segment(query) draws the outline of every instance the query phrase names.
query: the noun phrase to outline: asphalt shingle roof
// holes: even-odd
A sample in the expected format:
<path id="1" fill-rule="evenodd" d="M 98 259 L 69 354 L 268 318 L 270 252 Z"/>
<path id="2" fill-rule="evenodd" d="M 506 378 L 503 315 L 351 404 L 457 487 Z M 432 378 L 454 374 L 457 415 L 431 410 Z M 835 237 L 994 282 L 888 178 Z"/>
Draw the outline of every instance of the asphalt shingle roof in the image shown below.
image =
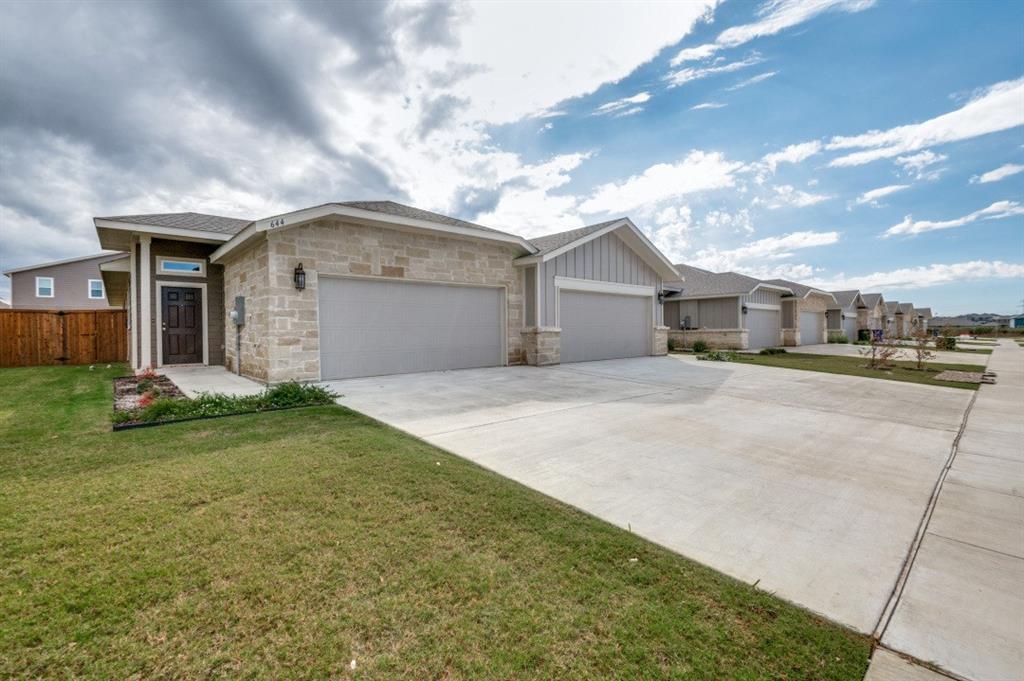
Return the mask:
<path id="1" fill-rule="evenodd" d="M 476 229 L 499 233 L 508 234 L 495 229 L 474 223 L 398 203 L 393 201 L 386 200 L 384 201 L 355 201 L 341 202 L 337 204 L 344 206 L 412 219 L 416 219 L 445 225 Z"/>
<path id="2" fill-rule="evenodd" d="M 899 310 L 902 314 L 907 315 L 914 315 L 914 308 L 912 303 L 899 303 Z"/>
<path id="3" fill-rule="evenodd" d="M 542 255 L 560 248 L 614 223 L 619 222 L 624 218 L 619 218 L 612 220 L 558 233 L 548 235 L 529 239 L 529 241 L 540 251 L 535 255 Z"/>
<path id="4" fill-rule="evenodd" d="M 927 319 L 930 319 L 934 316 L 929 306 L 925 308 L 916 308 L 916 312 L 921 316 Z"/>
<path id="5" fill-rule="evenodd" d="M 683 290 L 673 298 L 702 297 L 720 295 L 724 296 L 748 294 L 762 282 L 754 278 L 734 272 L 717 273 L 684 264 L 673 265 L 685 279 L 680 284 Z M 678 282 L 666 282 L 672 284 Z"/>
<path id="6" fill-rule="evenodd" d="M 170 228 L 211 232 L 232 235 L 236 234 L 250 224 L 250 220 L 239 219 L 192 212 L 182 213 L 150 214 L 115 216 L 99 218 L 103 220 Z"/>
<path id="7" fill-rule="evenodd" d="M 832 295 L 836 298 L 836 306 L 829 309 L 848 309 L 853 306 L 860 291 L 852 290 L 847 291 L 831 291 Z"/>
<path id="8" fill-rule="evenodd" d="M 876 293 L 863 293 L 862 298 L 868 308 L 874 308 L 882 297 L 882 294 Z"/>
<path id="9" fill-rule="evenodd" d="M 795 295 L 801 298 L 805 297 L 810 292 L 815 291 L 831 295 L 819 289 L 783 279 L 771 279 L 764 282 L 772 285 L 785 287 L 791 289 Z"/>
<path id="10" fill-rule="evenodd" d="M 895 301 L 890 301 L 885 303 L 886 312 L 889 314 L 895 314 L 899 309 L 899 303 Z"/>

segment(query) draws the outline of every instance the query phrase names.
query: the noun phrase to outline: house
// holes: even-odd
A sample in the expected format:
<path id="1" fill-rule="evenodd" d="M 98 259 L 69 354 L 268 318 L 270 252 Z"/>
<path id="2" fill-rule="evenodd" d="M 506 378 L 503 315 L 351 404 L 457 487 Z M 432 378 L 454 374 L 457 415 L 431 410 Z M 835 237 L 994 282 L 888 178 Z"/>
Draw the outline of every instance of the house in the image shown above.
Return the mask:
<path id="1" fill-rule="evenodd" d="M 1008 315 L 1004 316 L 999 316 L 992 318 L 991 323 L 995 325 L 998 328 L 1008 328 L 1017 329 L 1024 328 L 1024 315 Z"/>
<path id="2" fill-rule="evenodd" d="M 794 294 L 782 298 L 782 323 L 783 345 L 794 346 L 827 343 L 826 311 L 829 305 L 838 302 L 831 293 L 794 282 L 781 279 L 767 280 L 769 284 L 790 289 Z"/>
<path id="3" fill-rule="evenodd" d="M 899 303 L 896 301 L 887 301 L 885 304 L 885 313 L 883 320 L 885 335 L 891 337 L 900 337 L 902 334 L 902 316 L 900 313 Z"/>
<path id="4" fill-rule="evenodd" d="M 744 349 L 777 346 L 782 343 L 781 328 L 781 298 L 793 294 L 789 288 L 772 284 L 734 272 L 717 273 L 683 264 L 676 264 L 675 268 L 684 277 L 684 281 L 666 282 L 667 286 L 681 288 L 681 292 L 668 294 L 664 303 L 664 315 L 670 338 L 690 347 L 696 340 L 703 340 L 709 347 L 724 349 Z"/>
<path id="5" fill-rule="evenodd" d="M 858 341 L 858 331 L 862 328 L 867 329 L 866 318 L 867 305 L 859 291 L 853 290 L 831 292 L 837 302 L 828 304 L 826 315 L 827 326 L 829 339 L 844 337 L 850 341 Z M 865 323 L 861 325 L 862 317 Z"/>
<path id="6" fill-rule="evenodd" d="M 111 306 L 107 299 L 100 271 L 101 264 L 126 257 L 122 253 L 101 253 L 6 270 L 2 273 L 11 279 L 11 296 L 10 307 L 16 309 L 48 309 L 71 310 L 104 309 Z"/>
<path id="7" fill-rule="evenodd" d="M 927 332 L 929 327 L 929 322 L 934 317 L 930 308 L 914 308 L 919 322 L 919 326 L 920 330 Z"/>
<path id="8" fill-rule="evenodd" d="M 110 303 L 127 306 L 131 323 L 131 363 L 136 369 L 186 363 L 222 365 L 264 382 L 315 380 L 526 363 L 535 365 L 666 353 L 668 340 L 660 302 L 664 280 L 680 280 L 680 274 L 627 217 L 531 240 L 510 233 L 388 201 L 357 201 L 324 204 L 252 221 L 197 213 L 135 215 L 94 218 L 101 246 L 128 254 L 126 261 L 102 269 Z"/>
<path id="9" fill-rule="evenodd" d="M 0 309 L 10 309 L 11 305 L 6 301 L 2 299 L 0 299 Z"/>
<path id="10" fill-rule="evenodd" d="M 908 337 L 914 334 L 919 326 L 918 321 L 913 304 L 900 302 L 898 306 L 897 321 L 896 323 L 898 332 L 896 337 Z"/>
<path id="11" fill-rule="evenodd" d="M 862 293 L 861 297 L 866 307 L 858 311 L 858 322 L 859 328 L 874 330 L 885 330 L 886 309 L 884 299 L 881 293 Z"/>

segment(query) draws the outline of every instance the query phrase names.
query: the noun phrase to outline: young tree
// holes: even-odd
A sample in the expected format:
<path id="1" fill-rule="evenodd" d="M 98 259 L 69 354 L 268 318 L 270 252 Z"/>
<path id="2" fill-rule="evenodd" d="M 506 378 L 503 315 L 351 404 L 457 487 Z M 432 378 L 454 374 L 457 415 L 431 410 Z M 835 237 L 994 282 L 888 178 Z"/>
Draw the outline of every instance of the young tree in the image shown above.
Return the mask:
<path id="1" fill-rule="evenodd" d="M 923 370 L 927 360 L 933 359 L 936 355 L 928 348 L 931 341 L 930 337 L 924 330 L 918 329 L 913 333 L 913 342 L 912 349 L 914 353 L 918 370 Z"/>
<path id="2" fill-rule="evenodd" d="M 901 347 L 897 341 L 888 337 L 877 338 L 873 333 L 872 335 L 869 347 L 859 351 L 861 355 L 867 358 L 868 362 L 868 368 L 875 369 L 886 369 L 891 367 L 891 362 L 901 353 Z"/>

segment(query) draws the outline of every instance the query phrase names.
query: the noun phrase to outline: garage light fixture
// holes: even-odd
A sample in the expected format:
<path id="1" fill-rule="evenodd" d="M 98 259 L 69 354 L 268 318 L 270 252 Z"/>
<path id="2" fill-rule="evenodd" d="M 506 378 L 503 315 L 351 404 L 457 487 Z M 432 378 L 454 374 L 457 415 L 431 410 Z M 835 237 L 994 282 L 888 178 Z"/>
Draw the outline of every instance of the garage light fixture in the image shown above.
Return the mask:
<path id="1" fill-rule="evenodd" d="M 742 312 L 743 314 L 747 314 L 748 313 L 748 309 L 747 305 L 744 304 L 742 307 Z"/>
<path id="2" fill-rule="evenodd" d="M 294 282 L 296 290 L 303 290 L 305 287 L 306 276 L 301 263 L 299 263 L 294 270 Z"/>

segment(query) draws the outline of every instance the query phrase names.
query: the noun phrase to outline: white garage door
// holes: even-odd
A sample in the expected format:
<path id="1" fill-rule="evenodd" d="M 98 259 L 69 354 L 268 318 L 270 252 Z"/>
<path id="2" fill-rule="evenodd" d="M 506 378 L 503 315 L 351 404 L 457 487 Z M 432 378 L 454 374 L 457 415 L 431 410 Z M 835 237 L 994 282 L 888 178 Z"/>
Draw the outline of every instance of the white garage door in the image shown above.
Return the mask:
<path id="1" fill-rule="evenodd" d="M 801 344 L 805 345 L 818 344 L 823 343 L 825 324 L 825 313 L 813 312 L 800 312 L 800 328 Z"/>
<path id="2" fill-rule="evenodd" d="M 575 291 L 562 289 L 560 293 L 561 359 L 563 363 L 632 357 L 651 355 L 650 336 L 652 324 L 651 298 L 646 297 Z"/>
<path id="3" fill-rule="evenodd" d="M 857 333 L 857 320 L 855 316 L 848 315 L 846 319 L 842 322 L 844 330 L 848 340 L 852 342 L 858 340 Z"/>
<path id="4" fill-rule="evenodd" d="M 780 345 L 780 314 L 778 310 L 755 309 L 748 309 L 744 321 L 749 331 L 748 344 L 751 349 L 777 346 Z"/>
<path id="5" fill-rule="evenodd" d="M 503 365 L 503 291 L 495 288 L 321 277 L 318 282 L 321 375 L 323 379 L 333 379 Z"/>

